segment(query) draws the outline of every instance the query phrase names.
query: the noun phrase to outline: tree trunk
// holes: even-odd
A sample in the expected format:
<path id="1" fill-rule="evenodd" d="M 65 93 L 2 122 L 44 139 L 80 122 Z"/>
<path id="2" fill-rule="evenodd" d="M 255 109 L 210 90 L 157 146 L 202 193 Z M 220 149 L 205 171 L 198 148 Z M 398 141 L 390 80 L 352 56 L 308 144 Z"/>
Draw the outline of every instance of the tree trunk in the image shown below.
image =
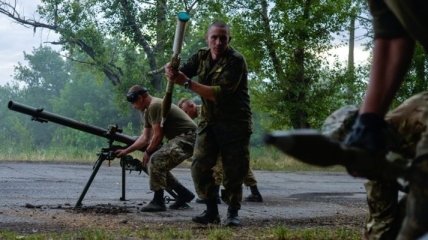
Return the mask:
<path id="1" fill-rule="evenodd" d="M 427 87 L 426 66 L 427 66 L 428 58 L 423 49 L 420 45 L 418 45 L 415 52 L 414 58 L 414 62 L 416 77 L 414 88 L 411 93 L 414 94 L 418 93 L 422 91 L 426 91 Z"/>
<path id="2" fill-rule="evenodd" d="M 294 52 L 294 61 L 296 66 L 294 78 L 292 83 L 293 89 L 290 89 L 291 97 L 293 106 L 291 109 L 290 114 L 290 118 L 293 128 L 309 128 L 308 115 L 306 109 L 306 101 L 308 86 L 311 80 L 305 77 L 305 48 L 308 36 L 305 28 L 300 28 L 299 38 L 299 42 L 298 46 Z M 311 0 L 306 0 L 304 6 L 303 19 L 309 19 L 311 3 Z"/>

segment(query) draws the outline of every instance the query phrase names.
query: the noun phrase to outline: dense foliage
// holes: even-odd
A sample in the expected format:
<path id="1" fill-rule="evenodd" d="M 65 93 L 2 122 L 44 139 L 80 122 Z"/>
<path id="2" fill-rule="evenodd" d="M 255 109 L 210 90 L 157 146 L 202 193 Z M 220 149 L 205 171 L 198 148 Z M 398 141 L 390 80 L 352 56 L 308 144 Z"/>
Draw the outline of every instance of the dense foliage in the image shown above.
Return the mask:
<path id="1" fill-rule="evenodd" d="M 103 127 L 117 122 L 131 135 L 139 133 L 139 119 L 123 99 L 124 92 L 133 84 L 142 84 L 148 87 L 155 96 L 162 97 L 165 84 L 162 72 L 152 75 L 146 74 L 163 66 L 170 57 L 177 11 L 186 10 L 192 17 L 187 28 L 182 58 L 186 59 L 199 48 L 206 46 L 204 37 L 207 26 L 215 19 L 222 19 L 231 25 L 232 33 L 231 45 L 246 56 L 250 72 L 250 91 L 254 116 L 253 145 L 261 145 L 264 131 L 307 127 L 318 128 L 328 113 L 345 104 L 360 104 L 368 77 L 368 64 L 355 66 L 351 57 L 348 64 L 339 61 L 337 56 L 331 55 L 331 50 L 352 43 L 355 20 L 361 26 L 365 26 L 369 21 L 364 1 L 340 0 L 336 1 L 308 0 L 301 1 L 253 0 L 209 0 L 205 1 L 161 0 L 138 1 L 132 0 L 42 0 L 37 11 L 41 18 L 33 19 L 20 15 L 14 4 L 0 0 L 0 12 L 22 25 L 31 26 L 34 30 L 49 29 L 61 36 L 54 44 L 62 46 L 61 54 L 48 47 L 40 47 L 25 56 L 26 64 L 17 63 L 13 82 L 0 87 L 0 104 L 5 106 L 10 99 L 52 111 L 85 122 Z M 2 110 L 0 117 L 1 141 L 22 147 L 44 147 L 50 145 L 66 145 L 91 148 L 99 145 L 102 140 L 76 131 L 57 127 L 51 124 L 42 126 L 30 121 L 28 117 Z M 395 104 L 417 92 L 426 89 L 427 58 L 419 47 L 411 70 Z M 181 87 L 175 87 L 174 101 L 184 96 L 199 98 Z M 366 36 L 372 36 L 368 29 Z"/>

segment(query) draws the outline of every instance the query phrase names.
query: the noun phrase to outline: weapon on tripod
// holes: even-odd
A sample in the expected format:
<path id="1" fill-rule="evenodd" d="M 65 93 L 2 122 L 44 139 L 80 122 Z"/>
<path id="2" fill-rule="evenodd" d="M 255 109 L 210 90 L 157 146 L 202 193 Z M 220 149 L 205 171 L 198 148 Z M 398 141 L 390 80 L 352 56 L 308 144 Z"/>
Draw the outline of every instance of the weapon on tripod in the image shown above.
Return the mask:
<path id="1" fill-rule="evenodd" d="M 112 145 L 115 141 L 125 144 L 128 146 L 135 142 L 136 138 L 123 134 L 121 129 L 116 125 L 111 126 L 107 129 L 87 124 L 56 114 L 45 111 L 43 108 L 34 108 L 26 105 L 11 101 L 8 101 L 8 109 L 32 116 L 32 120 L 43 123 L 52 122 L 81 131 L 108 139 L 109 146 L 106 148 L 102 148 L 98 156 L 98 160 L 94 163 L 93 171 L 75 206 L 76 207 L 80 207 L 83 199 L 98 171 L 103 161 L 108 160 L 110 161 L 116 158 L 114 151 L 124 146 Z M 169 201 L 174 201 L 180 195 L 185 199 L 189 199 L 191 195 L 193 200 L 193 193 L 185 187 L 179 183 L 171 173 L 167 173 L 167 187 L 165 190 L 174 198 L 165 198 Z M 141 162 L 137 159 L 135 159 L 128 155 L 121 158 L 122 178 L 122 197 L 119 199 L 125 201 L 125 171 L 130 170 L 143 171 L 148 174 L 147 168 L 141 165 Z M 146 149 L 141 149 L 139 150 L 143 151 Z"/>

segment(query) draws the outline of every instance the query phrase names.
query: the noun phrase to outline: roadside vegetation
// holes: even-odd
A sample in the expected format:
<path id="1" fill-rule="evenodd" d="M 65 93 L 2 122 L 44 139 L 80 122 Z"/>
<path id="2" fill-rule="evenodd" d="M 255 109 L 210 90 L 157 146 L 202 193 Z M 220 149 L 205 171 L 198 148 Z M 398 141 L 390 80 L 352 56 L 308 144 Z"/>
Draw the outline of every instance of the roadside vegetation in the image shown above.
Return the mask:
<path id="1" fill-rule="evenodd" d="M 24 240 L 43 240 L 47 239 L 94 240 L 139 239 L 153 239 L 158 240 L 181 239 L 185 240 L 196 239 L 218 240 L 243 239 L 283 240 L 297 240 L 302 239 L 325 240 L 354 240 L 361 239 L 361 234 L 360 230 L 353 228 L 321 228 L 317 227 L 311 228 L 289 228 L 282 226 L 275 226 L 268 228 L 241 228 L 237 229 L 212 227 L 195 229 L 163 228 L 161 231 L 148 229 L 134 229 L 122 228 L 114 231 L 106 229 L 83 229 L 78 231 L 55 233 L 35 233 L 25 234 L 0 230 L 0 239 L 9 240 L 23 239 Z"/>
<path id="2" fill-rule="evenodd" d="M 6 146 L 0 147 L 0 162 L 5 161 L 38 162 L 81 164 L 93 164 L 97 158 L 97 154 L 104 145 L 100 145 L 100 148 L 89 149 L 79 148 L 70 148 L 62 147 L 43 149 L 18 149 Z M 265 146 L 251 147 L 251 168 L 254 170 L 277 171 L 344 171 L 343 167 L 338 166 L 326 168 L 315 167 L 298 161 L 285 155 L 273 147 Z M 191 161 L 185 161 L 178 167 L 190 167 Z M 133 158 L 142 159 L 142 154 L 138 152 L 132 154 Z M 120 161 L 113 160 L 112 165 L 116 164 Z"/>

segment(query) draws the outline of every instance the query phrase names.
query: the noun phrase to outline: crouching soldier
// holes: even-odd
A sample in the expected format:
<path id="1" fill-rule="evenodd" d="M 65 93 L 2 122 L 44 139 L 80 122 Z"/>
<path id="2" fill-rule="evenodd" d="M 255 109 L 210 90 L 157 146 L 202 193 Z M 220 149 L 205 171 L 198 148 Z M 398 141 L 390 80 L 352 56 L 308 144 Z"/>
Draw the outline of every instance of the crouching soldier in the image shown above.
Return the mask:
<path id="1" fill-rule="evenodd" d="M 196 137 L 196 125 L 189 116 L 173 103 L 165 121 L 161 127 L 162 116 L 161 111 L 162 99 L 151 96 L 145 87 L 135 85 L 129 89 L 127 96 L 127 101 L 131 103 L 134 108 L 140 111 L 143 116 L 144 122 L 144 127 L 142 135 L 131 145 L 125 149 L 121 149 L 116 151 L 118 157 L 126 155 L 136 150 L 145 148 L 145 150 L 142 164 L 148 168 L 150 185 L 150 189 L 155 193 L 152 201 L 140 210 L 144 212 L 152 212 L 165 211 L 164 192 L 167 186 L 167 181 L 171 183 L 171 178 L 174 178 L 169 171 L 181 163 L 186 159 L 192 156 Z M 178 197 L 174 203 L 170 205 L 170 209 L 181 209 L 190 207 L 186 204 L 194 198 L 194 194 L 183 187 L 176 189 Z M 167 143 L 161 144 L 164 137 L 167 139 Z"/>

